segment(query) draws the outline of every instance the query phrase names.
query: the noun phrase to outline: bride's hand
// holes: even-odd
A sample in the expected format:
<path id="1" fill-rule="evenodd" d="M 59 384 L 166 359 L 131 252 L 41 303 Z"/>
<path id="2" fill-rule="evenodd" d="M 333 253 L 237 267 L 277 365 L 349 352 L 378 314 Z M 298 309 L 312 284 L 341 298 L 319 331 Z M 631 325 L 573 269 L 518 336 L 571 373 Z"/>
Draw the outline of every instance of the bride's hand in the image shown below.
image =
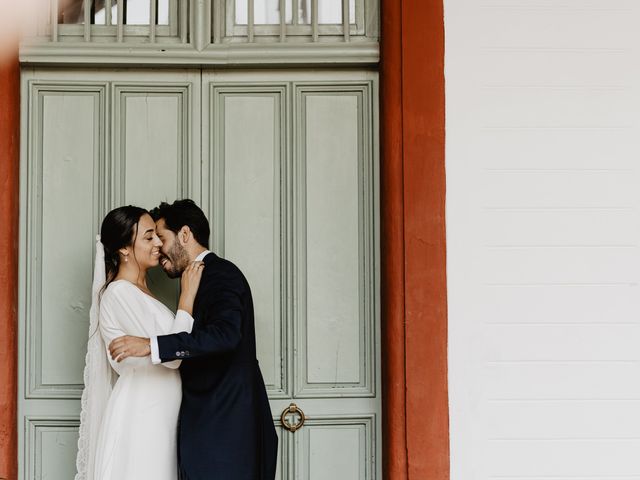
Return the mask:
<path id="1" fill-rule="evenodd" d="M 200 282 L 204 268 L 204 262 L 200 261 L 196 261 L 191 263 L 184 271 L 181 277 L 181 293 L 178 308 L 192 314 L 193 304 Z"/>

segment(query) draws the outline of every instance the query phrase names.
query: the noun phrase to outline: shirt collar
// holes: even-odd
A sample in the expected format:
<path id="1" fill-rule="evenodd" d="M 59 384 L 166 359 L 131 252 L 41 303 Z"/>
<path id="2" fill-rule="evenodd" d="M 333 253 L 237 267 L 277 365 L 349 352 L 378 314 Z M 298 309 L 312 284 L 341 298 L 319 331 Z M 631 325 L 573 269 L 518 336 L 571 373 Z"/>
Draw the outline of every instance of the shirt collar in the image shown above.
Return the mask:
<path id="1" fill-rule="evenodd" d="M 205 250 L 195 258 L 195 261 L 203 261 L 203 259 L 212 251 L 206 250 Z"/>

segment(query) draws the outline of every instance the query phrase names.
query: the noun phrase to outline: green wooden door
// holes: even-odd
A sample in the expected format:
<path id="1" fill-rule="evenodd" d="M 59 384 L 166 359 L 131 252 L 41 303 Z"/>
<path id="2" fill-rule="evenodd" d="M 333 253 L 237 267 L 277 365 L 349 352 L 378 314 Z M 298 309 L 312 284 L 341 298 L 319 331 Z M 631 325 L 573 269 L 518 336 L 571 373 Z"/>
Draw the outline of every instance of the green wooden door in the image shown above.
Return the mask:
<path id="1" fill-rule="evenodd" d="M 68 479 L 73 477 L 87 328 L 94 237 L 104 212 L 126 202 L 147 207 L 188 196 L 199 202 L 212 221 L 212 249 L 240 265 L 252 285 L 256 310 L 258 353 L 280 438 L 279 479 L 380 479 L 380 407 L 377 131 L 377 75 L 366 71 L 215 71 L 185 70 L 103 71 L 38 69 L 23 71 L 23 98 L 19 418 L 21 479 Z M 294 402 L 307 416 L 304 426 L 294 434 L 280 427 L 280 413 Z M 156 271 L 151 286 L 169 304 L 175 303 L 177 285 Z"/>

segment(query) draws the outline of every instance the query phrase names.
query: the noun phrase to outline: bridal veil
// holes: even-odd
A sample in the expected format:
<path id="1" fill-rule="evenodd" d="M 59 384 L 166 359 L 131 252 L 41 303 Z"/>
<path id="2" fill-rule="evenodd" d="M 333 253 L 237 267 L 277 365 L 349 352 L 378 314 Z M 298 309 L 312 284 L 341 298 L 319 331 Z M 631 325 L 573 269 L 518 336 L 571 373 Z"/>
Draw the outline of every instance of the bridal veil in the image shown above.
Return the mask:
<path id="1" fill-rule="evenodd" d="M 77 472 L 74 480 L 94 480 L 94 470 L 98 438 L 102 420 L 113 385 L 113 374 L 107 358 L 105 345 L 99 330 L 99 309 L 100 293 L 106 281 L 104 254 L 104 248 L 98 235 L 96 245 L 96 251 L 92 289 L 92 300 L 90 311 L 89 334 L 84 372 L 84 388 L 81 400 L 81 409 L 78 448 L 78 452 L 76 460 Z"/>

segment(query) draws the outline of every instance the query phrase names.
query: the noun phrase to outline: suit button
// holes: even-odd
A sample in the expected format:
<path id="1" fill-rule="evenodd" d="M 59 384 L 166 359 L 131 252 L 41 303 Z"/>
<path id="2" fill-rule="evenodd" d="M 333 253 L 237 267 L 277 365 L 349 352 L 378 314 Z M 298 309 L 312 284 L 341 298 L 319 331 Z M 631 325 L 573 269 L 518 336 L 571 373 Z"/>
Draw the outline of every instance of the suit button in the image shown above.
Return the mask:
<path id="1" fill-rule="evenodd" d="M 177 351 L 176 350 L 175 355 L 179 357 L 181 356 L 181 352 Z"/>
<path id="2" fill-rule="evenodd" d="M 190 354 L 191 353 L 187 350 L 188 351 L 184 352 L 186 356 L 189 356 Z"/>

